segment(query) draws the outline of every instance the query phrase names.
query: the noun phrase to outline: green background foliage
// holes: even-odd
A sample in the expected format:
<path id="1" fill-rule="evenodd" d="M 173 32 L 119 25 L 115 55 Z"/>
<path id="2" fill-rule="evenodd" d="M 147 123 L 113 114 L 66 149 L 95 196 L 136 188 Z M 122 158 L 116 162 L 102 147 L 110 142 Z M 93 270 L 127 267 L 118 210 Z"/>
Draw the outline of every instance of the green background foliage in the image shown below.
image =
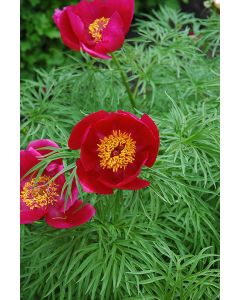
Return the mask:
<path id="1" fill-rule="evenodd" d="M 219 16 L 214 14 L 207 20 L 201 20 L 190 15 L 166 8 L 153 12 L 143 20 L 138 21 L 135 27 L 138 35 L 125 42 L 124 47 L 115 54 L 128 77 L 131 89 L 136 97 L 137 107 L 136 114 L 148 113 L 156 123 L 161 135 L 161 146 L 156 163 L 151 169 L 144 169 L 141 176 L 152 182 L 149 188 L 137 191 L 116 191 L 113 195 L 105 196 L 83 193 L 81 197 L 95 206 L 98 212 L 92 221 L 77 228 L 65 230 L 58 230 L 48 227 L 43 221 L 21 226 L 21 296 L 23 300 L 47 299 L 52 300 L 141 300 L 212 300 L 219 299 Z M 120 109 L 132 111 L 118 70 L 113 62 L 94 59 L 83 53 L 61 52 L 53 31 L 51 47 L 63 59 L 67 59 L 67 63 L 59 67 L 50 67 L 54 60 L 48 61 L 50 70 L 36 70 L 35 79 L 23 80 L 21 90 L 21 148 L 25 148 L 28 142 L 34 139 L 45 138 L 53 139 L 62 147 L 56 155 L 63 157 L 66 171 L 73 168 L 76 155 L 67 148 L 67 141 L 73 125 L 87 114 L 102 109 L 113 111 Z M 31 10 L 28 17 L 33 20 L 39 18 Z M 193 28 L 195 36 L 188 35 Z M 70 187 L 72 179 L 66 178 Z M 39 33 L 39 41 L 43 38 Z M 31 2 L 39 5 L 38 1 Z"/>

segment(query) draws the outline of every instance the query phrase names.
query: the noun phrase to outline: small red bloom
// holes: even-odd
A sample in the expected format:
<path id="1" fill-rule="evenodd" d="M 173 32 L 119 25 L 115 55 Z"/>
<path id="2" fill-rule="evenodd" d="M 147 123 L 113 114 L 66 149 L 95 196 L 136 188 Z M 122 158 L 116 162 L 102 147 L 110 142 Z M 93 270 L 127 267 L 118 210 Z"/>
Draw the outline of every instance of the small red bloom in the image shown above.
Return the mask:
<path id="1" fill-rule="evenodd" d="M 129 30 L 132 20 L 134 12 L 134 0 L 97 0 L 91 1 L 83 0 L 76 5 L 71 5 L 66 7 L 62 10 L 56 8 L 53 18 L 60 32 L 64 44 L 68 47 L 76 51 L 82 50 L 94 57 L 97 57 L 103 59 L 109 59 L 112 57 L 106 54 L 110 53 L 122 47 L 126 35 Z"/>
<path id="2" fill-rule="evenodd" d="M 20 174 L 21 178 L 20 187 L 20 210 L 21 224 L 26 224 L 31 223 L 44 217 L 48 225 L 57 228 L 68 228 L 80 225 L 90 220 L 95 213 L 94 207 L 89 204 L 81 207 L 83 201 L 77 201 L 78 193 L 76 185 L 73 185 L 71 199 L 68 199 L 66 207 L 64 205 L 64 195 L 61 197 L 62 188 L 65 182 L 65 177 L 63 174 L 57 177 L 54 181 L 50 181 L 53 177 L 63 169 L 63 165 L 60 159 L 54 161 L 49 164 L 37 181 L 34 172 L 24 177 L 25 174 L 39 162 L 42 156 L 48 154 L 52 150 L 39 150 L 39 148 L 48 147 L 58 148 L 57 144 L 50 140 L 45 139 L 41 140 L 32 141 L 25 150 L 20 150 Z"/>
<path id="3" fill-rule="evenodd" d="M 151 167 L 155 162 L 158 152 L 160 144 L 160 139 L 158 129 L 155 124 L 149 116 L 145 114 L 140 119 L 131 113 L 121 111 L 109 113 L 104 111 L 100 111 L 91 114 L 79 122 L 73 129 L 68 142 L 69 147 L 74 150 L 80 149 L 81 155 L 77 162 L 77 173 L 81 184 L 85 192 L 95 192 L 101 194 L 109 194 L 113 193 L 113 189 L 137 190 L 146 187 L 151 183 L 138 177 L 143 166 Z"/>

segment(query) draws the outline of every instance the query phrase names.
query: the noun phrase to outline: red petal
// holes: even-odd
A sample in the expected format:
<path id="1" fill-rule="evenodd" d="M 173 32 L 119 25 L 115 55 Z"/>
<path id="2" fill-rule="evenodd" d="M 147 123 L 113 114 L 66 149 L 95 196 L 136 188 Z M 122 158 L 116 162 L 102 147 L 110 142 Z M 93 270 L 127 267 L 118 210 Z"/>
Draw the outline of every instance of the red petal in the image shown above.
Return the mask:
<path id="1" fill-rule="evenodd" d="M 86 27 L 86 28 L 96 19 L 105 16 L 104 11 L 105 13 L 105 5 L 103 5 L 104 1 L 93 1 L 83 0 L 75 6 L 74 11 L 77 15 L 78 14 L 84 23 Z"/>
<path id="2" fill-rule="evenodd" d="M 112 0 L 107 0 L 106 2 L 105 0 L 106 6 L 106 7 L 110 7 L 112 11 L 117 11 L 121 17 L 123 21 L 124 34 L 126 35 L 129 30 L 133 18 L 134 12 L 134 0 L 118 0 L 120 1 Z"/>
<path id="3" fill-rule="evenodd" d="M 31 211 L 27 212 L 20 212 L 20 224 L 30 224 L 36 221 L 41 219 L 45 214 L 45 211 L 44 213 L 39 211 Z"/>
<path id="4" fill-rule="evenodd" d="M 146 114 L 144 114 L 141 118 L 141 119 L 149 128 L 153 133 L 157 141 L 158 140 L 159 142 L 159 132 L 158 128 L 152 119 Z"/>
<path id="5" fill-rule="evenodd" d="M 33 167 L 40 162 L 39 161 L 36 157 L 37 156 L 33 155 L 31 151 L 27 150 L 21 150 L 20 153 L 20 177 L 22 177 Z"/>
<path id="6" fill-rule="evenodd" d="M 82 164 L 81 160 L 80 158 L 77 162 L 77 173 L 79 181 L 83 188 L 83 189 L 85 192 L 102 194 L 112 194 L 113 192 L 113 190 L 105 185 L 98 181 L 98 176 L 99 176 L 96 172 L 92 171 L 89 172 L 85 171 L 85 170 Z"/>
<path id="7" fill-rule="evenodd" d="M 89 204 L 87 204 L 81 208 L 80 208 L 82 204 L 82 201 L 78 201 L 73 205 L 64 213 L 60 212 L 56 208 L 52 207 L 52 209 L 48 211 L 48 212 L 45 219 L 47 224 L 50 226 L 63 229 L 64 228 L 69 228 L 78 226 L 89 221 L 95 214 L 95 208 Z"/>
<path id="8" fill-rule="evenodd" d="M 46 208 L 36 208 L 32 210 L 30 210 L 22 200 L 20 197 L 20 224 L 29 224 L 42 218 L 46 213 Z"/>
<path id="9" fill-rule="evenodd" d="M 151 184 L 147 181 L 139 178 L 134 179 L 131 183 L 130 181 L 128 184 L 122 185 L 121 187 L 117 187 L 120 189 L 125 190 L 136 190 L 148 187 Z"/>
<path id="10" fill-rule="evenodd" d="M 88 127 L 95 123 L 95 122 L 107 117 L 110 114 L 102 110 L 95 113 L 93 113 L 84 118 L 78 123 L 73 127 L 68 143 L 69 148 L 70 148 L 73 150 L 81 149 L 80 148 L 82 144 L 82 143 L 86 136 L 85 137 Z"/>
<path id="11" fill-rule="evenodd" d="M 160 137 L 158 129 L 156 125 L 150 117 L 146 114 L 144 114 L 141 119 L 148 127 L 151 131 L 153 134 L 155 138 L 155 142 L 152 148 L 150 149 L 149 154 L 149 158 L 147 162 L 146 161 L 146 166 L 151 167 L 154 163 L 156 159 L 159 150 L 160 144 Z"/>
<path id="12" fill-rule="evenodd" d="M 85 140 L 81 147 L 81 159 L 83 166 L 86 171 L 90 171 L 98 166 L 99 166 L 99 159 L 97 149 L 98 148 L 97 145 L 99 143 L 99 139 L 95 132 L 92 132 L 90 129 L 89 132 L 89 138 Z"/>
<path id="13" fill-rule="evenodd" d="M 83 51 L 87 53 L 93 57 L 94 57 L 106 60 L 111 59 L 111 56 L 107 55 L 106 54 L 95 51 L 87 47 L 85 44 L 81 43 L 81 48 L 82 46 Z"/>
<path id="14" fill-rule="evenodd" d="M 62 13 L 61 15 L 58 15 L 59 19 L 58 20 L 58 25 L 63 42 L 66 46 L 76 51 L 80 51 L 80 43 L 72 28 L 71 23 L 68 16 L 67 11 L 71 7 L 67 7 Z"/>
<path id="15" fill-rule="evenodd" d="M 40 150 L 40 148 L 48 147 L 55 148 L 59 148 L 58 143 L 57 145 L 54 141 L 47 139 L 43 139 L 39 140 L 31 141 L 27 147 L 28 152 L 29 151 L 31 151 L 32 154 L 40 160 L 41 159 L 41 155 L 45 155 L 51 153 L 53 150 L 48 149 L 44 150 Z M 55 160 L 48 165 L 45 170 L 50 174 L 47 175 L 53 176 L 57 173 L 60 172 L 63 167 L 62 159 L 58 159 L 56 160 Z"/>
<path id="16" fill-rule="evenodd" d="M 27 147 L 26 150 L 29 150 L 31 148 L 36 149 L 40 154 L 45 155 L 51 152 L 53 150 L 39 150 L 40 148 L 49 147 L 55 148 L 59 148 L 58 144 L 57 144 L 53 141 L 49 139 L 41 139 L 39 140 L 35 140 L 30 142 Z"/>
<path id="17" fill-rule="evenodd" d="M 74 13 L 72 7 L 68 7 L 70 8 L 67 11 L 67 12 L 72 29 L 74 33 L 77 37 L 80 42 L 87 42 L 87 38 L 84 24 L 78 15 Z"/>
<path id="18" fill-rule="evenodd" d="M 97 52 L 103 53 L 107 53 L 112 52 L 122 47 L 124 40 L 123 23 L 121 18 L 118 12 L 115 12 L 111 17 L 106 29 L 103 30 L 102 38 L 102 42 L 97 43 L 95 48 L 93 49 Z"/>
<path id="19" fill-rule="evenodd" d="M 59 28 L 59 25 L 60 19 L 64 9 L 62 10 L 61 10 L 57 8 L 58 9 L 55 9 L 53 17 L 53 19 L 58 28 Z"/>

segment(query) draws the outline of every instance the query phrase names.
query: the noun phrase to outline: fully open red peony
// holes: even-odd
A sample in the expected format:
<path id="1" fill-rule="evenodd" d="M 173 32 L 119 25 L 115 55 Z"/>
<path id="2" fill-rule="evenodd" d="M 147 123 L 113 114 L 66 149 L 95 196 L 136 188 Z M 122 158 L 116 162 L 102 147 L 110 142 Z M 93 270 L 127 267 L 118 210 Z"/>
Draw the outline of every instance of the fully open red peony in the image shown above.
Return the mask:
<path id="1" fill-rule="evenodd" d="M 134 12 L 134 0 L 96 0 L 92 1 L 82 0 L 79 4 L 67 6 L 62 10 L 56 8 L 53 18 L 60 32 L 64 44 L 68 47 L 76 51 L 80 51 L 81 49 L 94 57 L 97 57 L 103 59 L 108 59 L 112 57 L 107 54 L 119 49 L 123 45 L 125 37 L 130 27 Z"/>
<path id="2" fill-rule="evenodd" d="M 42 140 L 31 141 L 26 150 L 20 150 L 20 174 L 21 178 L 20 187 L 20 212 L 21 224 L 31 223 L 44 217 L 48 225 L 57 228 L 68 228 L 80 225 L 90 220 L 95 213 L 94 207 L 89 204 L 82 206 L 83 201 L 77 201 L 78 193 L 76 186 L 73 186 L 71 199 L 68 199 L 66 207 L 64 205 L 64 195 L 61 197 L 62 188 L 65 182 L 65 177 L 63 174 L 57 177 L 54 181 L 49 181 L 64 168 L 61 160 L 56 160 L 50 163 L 36 182 L 36 172 L 24 177 L 31 168 L 38 164 L 42 156 L 50 152 L 52 150 L 41 150 L 38 148 L 49 147 L 59 148 L 57 144 L 50 140 L 44 139 Z"/>
<path id="3" fill-rule="evenodd" d="M 81 155 L 77 162 L 77 173 L 81 184 L 85 192 L 93 192 L 101 194 L 111 194 L 116 189 L 136 190 L 149 186 L 149 182 L 138 177 L 143 166 L 151 167 L 155 162 L 158 152 L 160 144 L 160 139 L 158 129 L 155 124 L 149 116 L 145 114 L 140 119 L 131 113 L 120 111 L 110 113 L 102 111 L 91 114 L 79 122 L 73 129 L 68 143 L 70 148 L 74 150 L 80 149 Z"/>

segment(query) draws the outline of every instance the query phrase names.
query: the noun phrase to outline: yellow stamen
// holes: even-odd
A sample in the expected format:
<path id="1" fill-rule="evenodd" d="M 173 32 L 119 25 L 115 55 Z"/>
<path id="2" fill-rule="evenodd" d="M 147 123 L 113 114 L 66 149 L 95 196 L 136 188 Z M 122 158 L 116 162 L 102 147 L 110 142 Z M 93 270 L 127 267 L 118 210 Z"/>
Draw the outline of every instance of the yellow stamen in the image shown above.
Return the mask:
<path id="1" fill-rule="evenodd" d="M 58 185 L 54 182 L 49 182 L 51 178 L 47 176 L 43 175 L 45 176 L 40 176 L 37 182 L 36 183 L 36 178 L 34 178 L 30 181 L 26 182 L 20 195 L 23 202 L 32 210 L 36 208 L 46 207 L 46 206 L 54 204 L 56 202 L 59 195 L 57 192 Z"/>
<path id="2" fill-rule="evenodd" d="M 111 135 L 107 136 L 100 140 L 100 144 L 97 145 L 98 147 L 97 151 L 99 152 L 98 156 L 100 159 L 100 165 L 103 169 L 107 168 L 108 169 L 112 169 L 114 173 L 120 169 L 124 169 L 131 163 L 135 160 L 136 148 L 136 142 L 131 138 L 131 134 L 124 132 L 112 130 L 114 131 Z"/>
<path id="3" fill-rule="evenodd" d="M 89 26 L 89 34 L 91 35 L 95 42 L 100 42 L 102 39 L 102 33 L 103 31 L 107 26 L 109 22 L 110 18 L 107 18 L 103 17 L 98 19 L 97 19 L 92 23 Z"/>

